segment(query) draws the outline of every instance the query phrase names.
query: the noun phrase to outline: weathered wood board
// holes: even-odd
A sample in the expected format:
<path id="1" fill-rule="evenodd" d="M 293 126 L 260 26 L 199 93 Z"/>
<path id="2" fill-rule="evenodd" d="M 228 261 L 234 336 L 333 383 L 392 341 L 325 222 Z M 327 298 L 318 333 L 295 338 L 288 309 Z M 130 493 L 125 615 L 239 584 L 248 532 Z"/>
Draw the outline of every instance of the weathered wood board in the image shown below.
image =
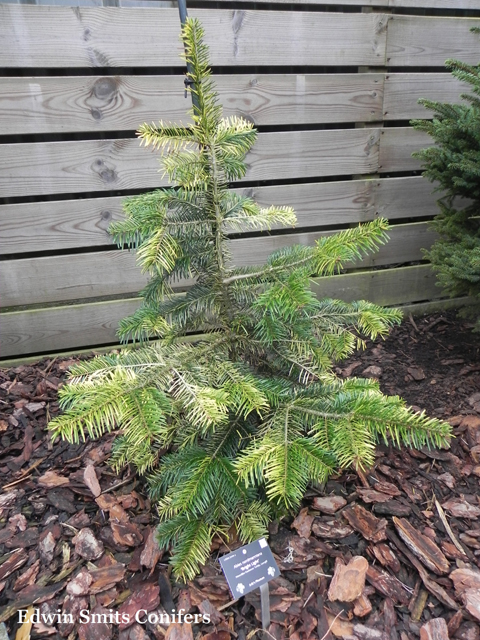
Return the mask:
<path id="1" fill-rule="evenodd" d="M 82 192 L 150 188 L 168 185 L 168 179 L 159 174 L 160 166 L 158 155 L 140 146 L 136 138 L 125 139 L 9 144 L 0 146 L 0 197 L 78 193 Z M 257 143 L 246 158 L 248 169 L 244 181 L 278 179 L 294 179 L 299 178 L 372 173 L 377 170 L 380 129 L 364 129 L 300 131 L 259 134 Z M 415 135 L 409 137 L 415 140 Z"/>
<path id="2" fill-rule="evenodd" d="M 452 58 L 476 65 L 480 58 L 478 34 L 470 32 L 471 27 L 480 27 L 480 18 L 423 17 L 400 15 L 392 15 L 388 23 L 387 64 L 392 67 L 399 66 L 433 66 L 443 67 L 446 59 Z"/>
<path id="3" fill-rule="evenodd" d="M 363 74 L 219 75 L 215 78 L 220 102 L 224 107 L 224 116 L 237 115 L 254 122 L 256 126 L 291 124 L 334 123 L 427 118 L 430 114 L 417 101 L 421 98 L 458 103 L 460 94 L 467 87 L 448 73 L 361 73 Z M 191 122 L 185 113 L 190 103 L 185 101 L 183 79 L 180 75 L 167 76 L 112 76 L 6 77 L 0 78 L 0 135 L 136 130 L 142 122 Z"/>
<path id="4" fill-rule="evenodd" d="M 135 138 L 128 139 L 14 144 L 0 145 L 0 197 L 75 193 L 124 189 L 154 188 L 168 184 L 167 178 L 161 176 L 158 156 L 141 147 Z M 413 170 L 421 168 L 419 161 L 411 157 L 412 152 L 430 145 L 431 141 L 427 134 L 406 127 L 380 129 L 348 129 L 267 133 L 259 134 L 258 141 L 246 159 L 248 169 L 244 181 L 278 179 L 288 179 Z"/>
<path id="5" fill-rule="evenodd" d="M 406 218 L 430 217 L 439 212 L 435 202 L 437 195 L 432 195 L 433 186 L 419 175 L 414 177 L 359 180 L 350 180 L 334 182 L 278 185 L 235 190 L 251 197 L 262 206 L 268 206 L 272 204 L 293 206 L 297 215 L 297 228 L 317 227 L 362 222 L 381 216 L 392 220 Z M 0 255 L 16 255 L 37 251 L 39 247 L 46 251 L 106 246 L 113 244 L 107 229 L 111 222 L 122 218 L 122 197 L 109 197 L 13 204 L 0 206 Z"/>
<path id="6" fill-rule="evenodd" d="M 111 301 L 27 310 L 1 314 L 0 337 L 0 353 L 2 358 L 17 355 L 85 347 L 92 347 L 99 345 L 117 343 L 116 332 L 120 319 L 133 313 L 139 306 L 139 299 Z"/>
<path id="7" fill-rule="evenodd" d="M 0 135 L 136 130 L 142 122 L 191 122 L 186 113 L 191 101 L 185 99 L 183 75 L 158 76 L 152 75 L 112 76 L 5 77 L 0 77 Z M 215 79 L 219 100 L 223 106 L 225 116 L 235 115 L 244 117 L 259 126 L 296 123 L 300 124 L 366 121 L 378 121 L 382 119 L 383 90 L 384 74 L 316 74 L 268 75 L 254 73 L 234 75 L 216 75 Z"/>
<path id="8" fill-rule="evenodd" d="M 394 120 L 404 120 L 413 118 L 428 119 L 432 117 L 432 113 L 417 101 L 422 98 L 442 102 L 461 103 L 460 94 L 469 90 L 466 84 L 459 81 L 448 72 L 445 73 L 387 73 L 384 86 L 383 119 L 387 121 Z M 479 58 L 480 56 L 480 43 L 479 45 Z"/>
<path id="9" fill-rule="evenodd" d="M 51 68 L 64 67 L 184 67 L 179 55 L 182 50 L 179 34 L 178 11 L 174 9 L 100 7 L 96 8 L 16 5 L 0 4 L 0 66 L 8 68 L 31 67 Z M 228 66 L 280 66 L 293 59 L 296 65 L 378 65 L 384 63 L 386 44 L 386 17 L 380 14 L 322 13 L 310 12 L 192 9 L 188 14 L 201 19 L 210 48 L 212 65 Z"/>
<path id="10" fill-rule="evenodd" d="M 210 46 L 213 65 L 251 65 L 274 66 L 284 65 L 286 60 L 295 60 L 296 65 L 361 65 L 380 66 L 386 63 L 392 66 L 442 66 L 448 56 L 474 63 L 478 60 L 476 35 L 469 33 L 470 27 L 479 23 L 478 19 L 392 15 L 340 13 L 195 9 L 190 12 L 202 20 Z M 181 67 L 177 10 L 133 9 L 9 5 L 0 5 L 0 39 L 4 44 L 0 53 L 0 65 L 6 67 L 95 67 L 158 66 L 161 59 L 162 66 Z M 287 32 L 291 35 L 287 40 L 283 35 Z"/>
<path id="11" fill-rule="evenodd" d="M 147 278 L 136 264 L 135 252 L 113 250 L 65 256 L 54 256 L 22 259 L 4 262 L 0 274 L 0 287 L 3 307 L 48 303 L 137 293 L 147 283 Z M 390 241 L 360 262 L 345 266 L 356 267 L 368 267 L 417 261 L 424 259 L 420 248 L 429 248 L 436 235 L 428 229 L 426 223 L 414 223 L 394 227 L 389 231 Z M 233 240 L 229 243 L 234 265 L 243 266 L 264 263 L 271 252 L 286 246 L 297 244 L 312 246 L 326 232 L 305 233 Z M 182 281 L 177 286 L 187 286 L 192 283 Z"/>
<path id="12" fill-rule="evenodd" d="M 393 127 L 382 129 L 381 134 L 379 161 L 379 172 L 383 173 L 395 171 L 411 171 L 421 169 L 421 162 L 417 159 L 412 157 L 412 153 L 421 149 L 432 145 L 432 139 L 424 132 L 407 127 Z"/>
<path id="13" fill-rule="evenodd" d="M 106 301 L 12 312 L 1 314 L 0 351 L 3 359 L 14 355 L 38 353 L 71 348 L 73 346 L 78 348 L 117 343 L 116 330 L 120 319 L 133 313 L 139 307 L 139 299 L 134 299 Z M 382 304 L 399 304 L 441 298 L 441 291 L 435 285 L 435 278 L 428 264 L 394 269 L 348 274 L 320 280 L 314 287 L 317 295 L 350 300 L 365 298 Z"/>
<path id="14" fill-rule="evenodd" d="M 432 217 L 438 214 L 439 210 L 435 200 L 440 197 L 441 193 L 433 193 L 434 185 L 421 176 L 411 176 L 413 177 L 389 178 L 380 180 L 376 183 L 375 208 L 375 215 L 389 219 L 403 219 L 425 217 Z"/>
<path id="15" fill-rule="evenodd" d="M 398 268 L 339 275 L 331 278 L 316 279 L 313 289 L 318 297 L 329 297 L 336 298 L 346 301 L 365 299 L 382 305 L 389 306 L 423 301 L 442 297 L 441 289 L 436 286 L 436 278 L 429 265 L 400 267 Z"/>
<path id="16" fill-rule="evenodd" d="M 472 10 L 479 9 L 478 0 L 342 0 L 341 4 L 347 6 L 378 7 L 390 8 L 399 7 L 411 8 L 446 9 L 468 9 Z M 306 5 L 325 5 L 325 0 L 301 0 L 301 4 Z M 275 0 L 275 4 L 293 4 L 293 0 Z M 220 4 L 232 4 L 238 0 L 219 0 Z M 270 3 L 271 0 L 250 0 L 259 3 Z"/>

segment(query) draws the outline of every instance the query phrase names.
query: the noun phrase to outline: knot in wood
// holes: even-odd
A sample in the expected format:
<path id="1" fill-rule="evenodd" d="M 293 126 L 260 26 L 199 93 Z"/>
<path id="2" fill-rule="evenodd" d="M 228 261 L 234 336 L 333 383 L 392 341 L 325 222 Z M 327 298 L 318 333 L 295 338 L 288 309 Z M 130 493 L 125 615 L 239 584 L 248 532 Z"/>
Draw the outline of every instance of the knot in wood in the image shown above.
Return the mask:
<path id="1" fill-rule="evenodd" d="M 116 93 L 117 89 L 117 84 L 114 78 L 110 77 L 104 77 L 98 79 L 94 84 L 93 89 L 93 93 L 95 97 L 102 100 L 106 100 L 111 98 Z"/>

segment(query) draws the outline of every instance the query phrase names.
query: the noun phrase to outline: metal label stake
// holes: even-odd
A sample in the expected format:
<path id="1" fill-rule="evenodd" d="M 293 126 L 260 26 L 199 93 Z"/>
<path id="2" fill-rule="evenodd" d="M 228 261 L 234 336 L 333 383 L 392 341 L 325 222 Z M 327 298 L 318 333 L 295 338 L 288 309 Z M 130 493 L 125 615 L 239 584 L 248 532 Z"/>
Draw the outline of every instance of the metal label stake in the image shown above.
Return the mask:
<path id="1" fill-rule="evenodd" d="M 262 625 L 263 630 L 266 631 L 270 624 L 270 607 L 269 588 L 269 584 L 265 583 L 260 586 L 261 607 Z"/>
<path id="2" fill-rule="evenodd" d="M 279 576 L 280 572 L 272 553 L 265 538 L 261 538 L 222 557 L 219 561 L 234 598 L 241 597 L 256 589 L 260 590 L 261 611 L 262 625 L 265 637 L 271 637 L 267 630 L 270 624 L 270 611 L 269 582 Z"/>

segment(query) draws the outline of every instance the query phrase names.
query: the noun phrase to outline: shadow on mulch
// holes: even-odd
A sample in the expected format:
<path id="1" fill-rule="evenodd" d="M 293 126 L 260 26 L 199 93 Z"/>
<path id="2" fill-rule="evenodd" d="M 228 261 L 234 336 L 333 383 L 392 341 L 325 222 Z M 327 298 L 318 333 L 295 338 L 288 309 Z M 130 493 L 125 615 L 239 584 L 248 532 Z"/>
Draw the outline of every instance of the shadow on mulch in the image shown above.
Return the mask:
<path id="1" fill-rule="evenodd" d="M 408 451 L 379 446 L 375 468 L 364 476 L 346 472 L 330 480 L 323 491 L 310 490 L 296 519 L 271 525 L 270 543 L 283 576 L 270 583 L 271 619 L 269 637 L 296 640 L 329 640 L 339 637 L 362 640 L 393 640 L 436 639 L 480 640 L 480 498 L 480 338 L 452 313 L 407 320 L 384 341 L 377 341 L 339 366 L 337 374 L 377 377 L 385 393 L 401 395 L 410 405 L 451 422 L 456 436 L 449 451 Z M 106 465 L 113 436 L 77 445 L 52 444 L 45 428 L 48 419 L 58 412 L 57 391 L 72 360 L 53 359 L 0 372 L 0 549 L 0 640 L 22 633 L 23 639 L 44 637 L 89 640 L 149 640 L 223 640 L 261 637 L 260 596 L 255 592 L 233 602 L 216 557 L 228 549 L 219 541 L 202 575 L 187 585 L 175 584 L 169 577 L 168 564 L 154 543 L 155 513 L 140 482 L 127 470 L 119 477 Z M 30 616 L 17 611 L 30 609 L 37 614 L 31 626 L 19 622 Z"/>

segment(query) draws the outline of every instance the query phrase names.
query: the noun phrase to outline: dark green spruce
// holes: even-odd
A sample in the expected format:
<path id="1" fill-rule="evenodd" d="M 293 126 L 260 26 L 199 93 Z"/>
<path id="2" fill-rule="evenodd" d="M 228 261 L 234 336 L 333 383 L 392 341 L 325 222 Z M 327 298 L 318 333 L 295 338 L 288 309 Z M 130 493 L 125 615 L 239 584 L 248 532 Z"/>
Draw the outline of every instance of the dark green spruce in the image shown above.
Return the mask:
<path id="1" fill-rule="evenodd" d="M 319 239 L 314 247 L 292 246 L 273 252 L 264 265 L 236 268 L 230 259 L 230 234 L 293 225 L 296 217 L 290 207 L 261 208 L 249 198 L 229 189 L 229 184 L 246 174 L 245 156 L 255 143 L 256 133 L 251 124 L 238 117 L 223 118 L 211 77 L 207 50 L 199 21 L 189 19 L 182 33 L 198 99 L 188 126 L 171 124 L 143 125 L 138 132 L 143 143 L 163 152 L 163 167 L 174 187 L 130 198 L 125 203 L 126 219 L 111 226 L 117 243 L 136 248 L 140 266 L 150 277 L 140 310 L 120 323 L 120 338 L 138 343 L 119 352 L 73 365 L 68 384 L 61 389 L 62 415 L 49 423 L 52 434 L 74 442 L 118 429 L 111 462 L 117 469 L 129 464 L 146 476 L 160 519 L 158 539 L 161 546 L 170 550 L 174 574 L 181 579 L 191 579 L 208 557 L 213 536 L 238 537 L 246 543 L 266 534 L 268 522 L 298 508 L 309 483 L 319 484 L 340 468 L 367 469 L 374 461 L 375 445 L 379 440 L 412 446 L 449 444 L 449 425 L 408 410 L 401 398 L 382 395 L 376 381 L 361 379 L 338 379 L 332 365 L 350 355 L 368 337 L 384 336 L 401 319 L 400 312 L 363 301 L 349 303 L 314 296 L 311 277 L 331 275 L 386 241 L 387 222 L 379 220 Z M 185 294 L 174 293 L 171 285 L 188 278 L 194 283 Z"/>
<path id="2" fill-rule="evenodd" d="M 442 103 L 424 99 L 420 101 L 425 107 L 433 112 L 433 120 L 416 120 L 412 122 L 415 128 L 425 131 L 431 136 L 436 145 L 413 154 L 422 160 L 425 170 L 424 175 L 431 181 L 437 183 L 436 190 L 443 193 L 437 202 L 440 212 L 431 223 L 431 227 L 439 233 L 439 238 L 425 255 L 430 260 L 437 275 L 438 283 L 450 297 L 470 296 L 475 304 L 464 307 L 462 315 L 476 319 L 475 329 L 480 331 L 480 66 L 472 66 L 459 61 L 448 60 L 446 64 L 453 76 L 469 85 L 472 93 L 460 95 L 463 101 L 458 104 Z"/>

